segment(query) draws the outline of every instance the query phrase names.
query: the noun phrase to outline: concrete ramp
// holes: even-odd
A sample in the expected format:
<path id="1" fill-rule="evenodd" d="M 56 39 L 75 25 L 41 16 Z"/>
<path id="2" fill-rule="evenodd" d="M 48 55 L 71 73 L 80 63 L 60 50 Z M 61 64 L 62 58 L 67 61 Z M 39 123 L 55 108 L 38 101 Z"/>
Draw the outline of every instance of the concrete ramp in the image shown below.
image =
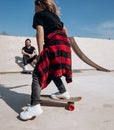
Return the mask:
<path id="1" fill-rule="evenodd" d="M 74 37 L 74 39 L 78 46 L 81 51 L 92 61 L 96 64 L 103 68 L 107 69 L 108 70 L 112 70 L 110 71 L 114 70 L 114 40 L 102 39 L 88 38 Z M 88 65 L 82 61 L 79 61 L 78 57 L 75 54 L 74 56 L 74 51 L 72 56 L 73 58 L 73 62 L 74 62 L 75 59 L 75 63 L 73 63 L 73 64 L 73 68 L 74 66 L 81 69 L 90 69 L 94 68 L 92 67 L 89 65 Z"/>
<path id="2" fill-rule="evenodd" d="M 13 72 L 13 73 L 17 72 L 21 72 L 23 69 L 22 57 L 21 50 L 24 45 L 25 40 L 26 38 L 30 38 L 32 42 L 32 45 L 36 47 L 37 49 L 36 41 L 35 37 L 24 37 L 10 36 L 6 36 L 0 35 L 0 73 L 9 73 Z M 99 39 L 89 38 L 74 37 L 74 39 L 76 42 L 80 50 L 92 61 L 101 67 L 107 70 L 114 70 L 114 40 Z M 91 66 L 84 62 L 77 56 L 73 50 L 72 51 L 72 69 L 74 70 L 89 69 L 93 69 L 95 68 Z M 32 71 L 33 67 L 31 66 L 29 66 Z"/>
<path id="3" fill-rule="evenodd" d="M 72 48 L 77 56 L 83 61 L 89 65 L 97 69 L 97 70 L 109 72 L 111 71 L 107 69 L 102 67 L 91 60 L 83 53 L 77 44 L 76 40 L 72 37 L 69 38 L 69 39 L 71 43 Z"/>

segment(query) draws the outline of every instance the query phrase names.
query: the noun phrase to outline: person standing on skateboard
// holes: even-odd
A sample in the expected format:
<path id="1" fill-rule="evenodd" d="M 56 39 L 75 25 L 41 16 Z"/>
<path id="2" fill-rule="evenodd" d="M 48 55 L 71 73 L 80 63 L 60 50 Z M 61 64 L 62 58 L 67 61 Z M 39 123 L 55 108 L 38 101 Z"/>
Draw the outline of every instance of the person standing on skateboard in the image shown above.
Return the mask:
<path id="1" fill-rule="evenodd" d="M 33 78 L 31 88 L 32 86 L 31 99 L 31 105 L 25 110 L 20 113 L 20 118 L 23 120 L 28 120 L 41 114 L 43 111 L 40 104 L 40 94 L 42 89 L 46 88 L 48 84 L 52 81 L 54 82 L 58 89 L 58 92 L 54 93 L 51 94 L 51 98 L 56 99 L 65 98 L 63 99 L 67 99 L 71 98 L 69 93 L 66 89 L 61 79 L 62 75 L 66 78 L 66 82 L 68 83 L 72 82 L 72 78 L 71 61 L 71 53 L 70 42 L 67 36 L 66 28 L 64 26 L 59 17 L 59 11 L 56 6 L 54 2 L 54 0 L 35 0 L 35 14 L 33 20 L 33 28 L 36 29 L 36 37 L 38 48 L 39 55 L 38 57 L 38 61 L 34 69 L 33 74 Z"/>

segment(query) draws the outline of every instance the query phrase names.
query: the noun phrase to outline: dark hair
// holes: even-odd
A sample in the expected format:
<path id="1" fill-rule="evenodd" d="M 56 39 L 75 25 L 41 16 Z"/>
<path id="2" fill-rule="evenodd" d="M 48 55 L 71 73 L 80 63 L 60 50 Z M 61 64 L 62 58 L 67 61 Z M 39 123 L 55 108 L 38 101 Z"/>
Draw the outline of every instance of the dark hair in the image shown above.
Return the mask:
<path id="1" fill-rule="evenodd" d="M 35 5 L 37 6 L 41 4 L 42 3 L 46 4 L 45 3 L 45 0 L 35 0 Z"/>
<path id="2" fill-rule="evenodd" d="M 31 41 L 29 38 L 25 40 L 25 43 L 28 41 L 32 42 Z"/>
<path id="3" fill-rule="evenodd" d="M 38 0 L 34 0 L 36 1 L 34 2 L 37 7 L 39 5 L 39 1 Z"/>

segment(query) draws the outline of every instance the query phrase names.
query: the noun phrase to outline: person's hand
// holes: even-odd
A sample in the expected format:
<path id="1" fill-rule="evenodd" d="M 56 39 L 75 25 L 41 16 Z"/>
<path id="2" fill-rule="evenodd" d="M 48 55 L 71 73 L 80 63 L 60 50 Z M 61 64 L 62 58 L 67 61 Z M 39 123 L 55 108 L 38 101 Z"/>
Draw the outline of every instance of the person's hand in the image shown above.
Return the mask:
<path id="1" fill-rule="evenodd" d="M 32 58 L 33 56 L 33 54 L 29 54 L 29 57 Z"/>
<path id="2" fill-rule="evenodd" d="M 35 65 L 36 65 L 37 61 L 37 59 L 34 59 L 32 63 Z"/>
<path id="3" fill-rule="evenodd" d="M 33 63 L 35 66 L 38 61 L 40 57 L 39 55 L 37 56 L 36 57 L 33 61 Z"/>
<path id="4" fill-rule="evenodd" d="M 40 56 L 41 55 L 37 55 L 36 57 L 37 61 L 39 60 Z"/>

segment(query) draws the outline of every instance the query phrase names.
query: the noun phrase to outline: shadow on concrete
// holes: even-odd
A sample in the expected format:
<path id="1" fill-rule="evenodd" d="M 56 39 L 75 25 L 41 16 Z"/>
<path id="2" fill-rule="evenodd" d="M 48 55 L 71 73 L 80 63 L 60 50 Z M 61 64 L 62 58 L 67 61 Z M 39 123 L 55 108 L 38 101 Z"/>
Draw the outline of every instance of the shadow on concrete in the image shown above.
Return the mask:
<path id="1" fill-rule="evenodd" d="M 19 67 L 23 68 L 23 58 L 19 56 L 15 56 L 15 62 Z"/>
<path id="2" fill-rule="evenodd" d="M 6 104 L 16 112 L 19 114 L 22 110 L 22 106 L 23 107 L 28 104 L 30 104 L 30 95 L 16 92 L 12 89 L 14 89 L 22 87 L 28 86 L 27 84 L 23 85 L 16 86 L 12 87 L 6 87 L 2 84 L 0 84 L 0 94 L 1 98 L 0 99 L 4 101 L 5 101 Z M 47 101 L 41 101 L 41 105 L 43 106 L 52 107 L 66 107 L 67 104 L 65 103 L 49 102 Z"/>
<path id="3" fill-rule="evenodd" d="M 23 85 L 16 86 L 14 87 L 10 87 L 8 88 L 6 87 L 2 84 L 0 84 L 0 93 L 1 97 L 0 100 L 6 101 L 5 102 L 6 104 L 16 112 L 19 114 L 22 110 L 22 107 L 29 103 L 30 103 L 30 95 L 16 92 L 12 89 L 23 87 L 28 86 L 27 84 Z"/>
<path id="4" fill-rule="evenodd" d="M 24 68 L 23 59 L 23 58 L 19 56 L 15 56 L 15 62 L 19 67 L 23 69 Z M 30 64 L 33 69 L 34 67 L 35 66 L 31 63 L 28 63 Z"/>
<path id="5" fill-rule="evenodd" d="M 41 101 L 41 106 L 50 107 L 59 107 L 57 108 L 61 107 L 59 108 L 64 107 L 65 107 L 66 110 L 67 104 L 68 103 L 61 103 L 63 102 L 59 103 L 61 102 L 56 102 L 52 101 L 54 102 L 45 101 Z"/>
<path id="6" fill-rule="evenodd" d="M 73 69 L 72 72 L 75 73 L 82 73 L 82 71 L 77 69 Z"/>

